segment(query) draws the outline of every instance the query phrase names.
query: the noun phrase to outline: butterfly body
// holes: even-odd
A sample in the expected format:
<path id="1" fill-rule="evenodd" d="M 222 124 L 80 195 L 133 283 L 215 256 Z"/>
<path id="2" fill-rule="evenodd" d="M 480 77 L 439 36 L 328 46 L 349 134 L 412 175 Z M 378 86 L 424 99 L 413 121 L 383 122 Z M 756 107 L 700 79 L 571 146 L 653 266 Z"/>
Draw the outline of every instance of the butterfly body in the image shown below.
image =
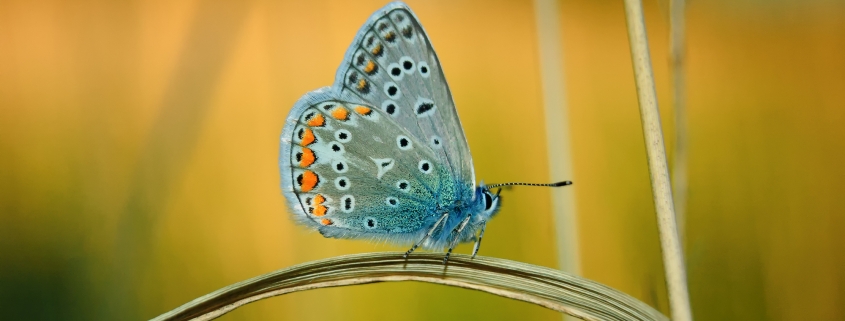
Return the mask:
<path id="1" fill-rule="evenodd" d="M 412 244 L 432 249 L 453 248 L 457 243 L 476 240 L 476 250 L 486 224 L 499 210 L 500 197 L 483 185 L 476 186 L 471 155 L 447 84 L 438 59 L 416 16 L 402 3 L 394 2 L 377 11 L 359 31 L 338 70 L 334 85 L 308 93 L 296 102 L 287 119 L 281 137 L 280 167 L 283 192 L 297 222 L 317 230 L 326 237 L 376 240 L 399 244 Z"/>

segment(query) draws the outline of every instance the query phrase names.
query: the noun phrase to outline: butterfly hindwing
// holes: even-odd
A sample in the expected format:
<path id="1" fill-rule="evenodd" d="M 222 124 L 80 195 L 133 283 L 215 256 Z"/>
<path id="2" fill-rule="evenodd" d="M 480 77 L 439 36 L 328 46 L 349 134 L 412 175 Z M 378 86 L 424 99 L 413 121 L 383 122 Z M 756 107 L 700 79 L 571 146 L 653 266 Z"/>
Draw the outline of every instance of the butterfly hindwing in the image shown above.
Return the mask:
<path id="1" fill-rule="evenodd" d="M 436 220 L 432 200 L 451 175 L 446 168 L 437 164 L 434 152 L 391 119 L 389 115 L 372 106 L 357 104 L 333 98 L 329 91 L 308 94 L 298 102 L 288 119 L 282 138 L 283 149 L 280 158 L 284 191 L 298 220 L 321 231 L 325 236 L 386 240 L 401 243 L 413 240 Z"/>

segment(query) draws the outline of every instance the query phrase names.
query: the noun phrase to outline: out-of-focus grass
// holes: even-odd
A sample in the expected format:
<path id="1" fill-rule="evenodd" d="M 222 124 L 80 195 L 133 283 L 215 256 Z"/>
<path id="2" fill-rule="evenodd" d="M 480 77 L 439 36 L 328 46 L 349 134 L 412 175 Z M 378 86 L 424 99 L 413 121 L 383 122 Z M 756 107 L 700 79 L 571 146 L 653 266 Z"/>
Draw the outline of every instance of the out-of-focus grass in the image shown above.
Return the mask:
<path id="1" fill-rule="evenodd" d="M 7 1 L 0 4 L 0 300 L 0 309 L 9 319 L 140 319 L 152 317 L 227 284 L 301 262 L 343 254 L 398 248 L 353 241 L 329 240 L 295 226 L 289 221 L 278 186 L 277 145 L 283 119 L 293 102 L 305 92 L 332 83 L 335 69 L 358 27 L 383 2 L 351 3 L 225 2 L 208 0 L 117 2 Z M 845 242 L 836 231 L 844 225 L 845 124 L 845 5 L 826 1 L 738 2 L 692 2 L 688 8 L 688 107 L 690 122 L 690 194 L 687 216 L 687 255 L 693 311 L 697 319 L 840 319 L 845 317 Z M 566 66 L 584 275 L 633 295 L 667 313 L 660 258 L 621 2 L 568 1 L 560 3 Z M 443 63 L 465 127 L 479 177 L 489 183 L 509 180 L 546 181 L 547 169 L 532 3 L 495 2 L 461 3 L 420 1 L 410 3 L 429 33 Z M 383 284 L 301 293 L 240 308 L 222 319 L 371 319 L 374 312 L 411 319 L 559 319 L 558 313 L 480 293 L 421 284 Z M 490 224 L 482 251 L 486 255 L 550 266 L 556 263 L 547 192 L 515 188 L 505 195 L 504 211 Z M 665 20 L 656 3 L 645 4 L 665 131 L 672 131 Z"/>
<path id="2" fill-rule="evenodd" d="M 691 122 L 690 178 L 691 202 L 695 202 L 689 213 L 688 252 L 690 273 L 700 276 L 692 287 L 694 301 L 718 303 L 720 308 L 709 311 L 711 318 L 832 319 L 845 318 L 845 241 L 837 231 L 845 225 L 845 186 L 841 183 L 845 177 L 845 107 L 845 31 L 845 4 L 796 3 L 787 5 L 760 8 L 742 7 L 720 13 L 711 7 L 692 17 L 690 23 L 721 17 L 722 24 L 689 30 L 690 75 L 700 75 L 689 79 L 690 119 L 711 119 L 710 123 Z M 755 12 L 763 17 L 749 19 Z M 749 298 L 745 305 L 738 298 Z M 715 285 L 725 290 L 714 291 Z M 756 23 L 744 26 L 750 20 Z"/>
<path id="3" fill-rule="evenodd" d="M 690 195 L 687 216 L 687 262 L 693 311 L 697 319 L 771 319 L 775 320 L 834 319 L 843 318 L 843 294 L 845 263 L 845 243 L 834 231 L 844 223 L 845 201 L 841 181 L 845 176 L 843 147 L 845 110 L 845 62 L 840 58 L 845 51 L 844 6 L 828 2 L 732 3 L 724 2 L 694 3 L 688 6 L 688 106 L 690 126 Z M 617 108 L 618 104 L 633 105 L 635 97 L 628 81 L 611 74 L 625 65 L 621 14 L 611 3 L 603 7 L 573 3 L 562 10 L 572 19 L 564 26 L 571 91 L 576 167 L 579 178 L 579 199 L 585 213 L 581 218 L 583 231 L 605 229 L 601 235 L 587 232 L 582 236 L 585 275 L 649 299 L 650 293 L 664 290 L 651 288 L 658 261 L 639 258 L 654 232 L 646 217 L 647 183 L 640 138 L 632 134 L 636 126 L 635 110 Z M 654 6 L 646 13 L 665 131 L 673 131 L 666 42 L 666 21 Z M 604 249 L 623 253 L 599 256 Z M 594 38 L 598 34 L 607 34 L 617 38 Z M 607 235 L 619 239 L 607 242 Z"/>

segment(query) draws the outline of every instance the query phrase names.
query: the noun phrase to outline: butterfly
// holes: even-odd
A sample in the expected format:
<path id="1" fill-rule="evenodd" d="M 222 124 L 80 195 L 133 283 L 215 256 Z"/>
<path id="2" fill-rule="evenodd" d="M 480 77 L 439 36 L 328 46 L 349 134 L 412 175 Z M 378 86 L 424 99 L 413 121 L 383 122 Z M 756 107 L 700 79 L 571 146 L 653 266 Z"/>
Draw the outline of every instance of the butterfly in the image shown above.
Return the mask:
<path id="1" fill-rule="evenodd" d="M 296 102 L 287 119 L 281 135 L 280 169 L 283 193 L 289 203 L 294 220 L 331 238 L 366 239 L 397 244 L 413 244 L 404 257 L 418 248 L 437 249 L 448 247 L 444 264 L 458 243 L 475 241 L 472 256 L 477 255 L 487 223 L 501 208 L 500 188 L 494 193 L 493 188 L 510 185 L 561 186 L 572 184 L 568 181 L 551 184 L 512 183 L 476 186 L 471 154 L 448 86 L 435 51 L 415 14 L 403 2 L 393 2 L 375 12 L 357 33 L 338 70 L 333 85 L 307 93 Z"/>

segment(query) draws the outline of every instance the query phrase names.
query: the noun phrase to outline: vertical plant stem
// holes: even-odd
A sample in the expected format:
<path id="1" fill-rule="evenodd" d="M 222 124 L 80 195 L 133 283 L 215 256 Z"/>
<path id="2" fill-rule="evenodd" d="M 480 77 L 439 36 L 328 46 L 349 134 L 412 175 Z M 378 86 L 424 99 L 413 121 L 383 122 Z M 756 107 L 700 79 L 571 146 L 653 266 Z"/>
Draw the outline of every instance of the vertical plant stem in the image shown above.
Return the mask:
<path id="1" fill-rule="evenodd" d="M 545 125 L 547 137 L 547 146 L 551 181 L 574 180 L 573 176 L 568 117 L 563 72 L 563 54 L 561 40 L 558 4 L 556 0 L 534 0 L 535 18 L 538 36 L 540 67 L 545 115 Z M 578 275 L 580 271 L 577 224 L 574 189 L 555 188 L 550 190 L 552 194 L 552 211 L 555 221 L 559 268 L 563 271 Z"/>
<path id="2" fill-rule="evenodd" d="M 688 187 L 688 152 L 687 148 L 688 138 L 687 130 L 685 72 L 685 0 L 670 0 L 670 55 L 674 96 L 673 94 L 675 117 L 675 138 L 674 159 L 672 176 L 674 203 L 679 235 L 682 242 L 685 238 L 685 229 Z"/>
<path id="3" fill-rule="evenodd" d="M 671 319 L 675 321 L 692 321 L 682 249 L 680 245 L 674 213 L 672 194 L 660 121 L 653 75 L 651 65 L 641 0 L 624 0 L 628 31 L 644 136 L 658 226 L 670 303 Z"/>

